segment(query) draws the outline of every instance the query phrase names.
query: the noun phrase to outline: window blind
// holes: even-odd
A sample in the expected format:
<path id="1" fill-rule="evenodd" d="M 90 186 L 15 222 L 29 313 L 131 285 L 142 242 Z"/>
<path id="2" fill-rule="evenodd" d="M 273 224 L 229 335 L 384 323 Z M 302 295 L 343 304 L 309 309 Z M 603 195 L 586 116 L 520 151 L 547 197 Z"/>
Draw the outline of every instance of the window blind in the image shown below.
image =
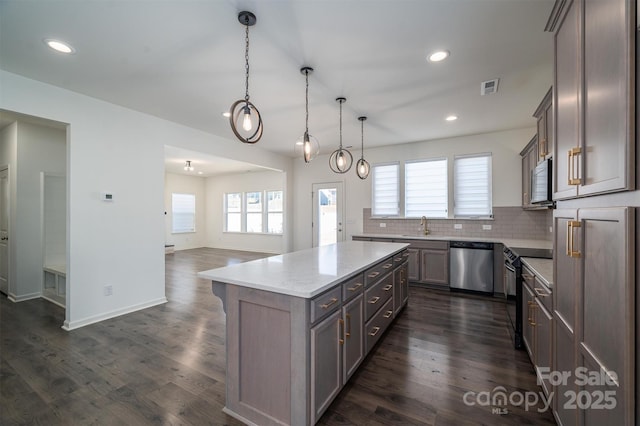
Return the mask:
<path id="1" fill-rule="evenodd" d="M 195 194 L 188 194 L 172 193 L 172 233 L 180 233 L 195 232 Z"/>
<path id="2" fill-rule="evenodd" d="M 399 163 L 393 164 L 374 165 L 372 168 L 372 216 L 399 216 Z"/>
<path id="3" fill-rule="evenodd" d="M 430 160 L 410 162 L 405 163 L 405 217 L 419 217 L 424 216 L 434 218 L 447 218 L 448 199 L 447 158 Z"/>
<path id="4" fill-rule="evenodd" d="M 454 159 L 454 217 L 490 217 L 492 214 L 492 166 L 490 153 L 464 156 L 456 156 Z"/>

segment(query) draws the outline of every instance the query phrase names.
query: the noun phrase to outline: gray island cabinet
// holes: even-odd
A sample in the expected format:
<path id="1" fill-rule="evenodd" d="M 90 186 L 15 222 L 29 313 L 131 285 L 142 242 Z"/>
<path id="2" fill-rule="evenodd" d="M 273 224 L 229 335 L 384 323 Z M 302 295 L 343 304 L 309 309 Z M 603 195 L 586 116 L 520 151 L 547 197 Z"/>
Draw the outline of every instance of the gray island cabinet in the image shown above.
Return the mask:
<path id="1" fill-rule="evenodd" d="M 408 300 L 407 244 L 397 243 L 349 241 L 270 257 L 202 272 L 198 276 L 212 281 L 213 292 L 222 299 L 226 315 L 226 403 L 224 412 L 249 425 L 311 425 L 316 423 Z"/>

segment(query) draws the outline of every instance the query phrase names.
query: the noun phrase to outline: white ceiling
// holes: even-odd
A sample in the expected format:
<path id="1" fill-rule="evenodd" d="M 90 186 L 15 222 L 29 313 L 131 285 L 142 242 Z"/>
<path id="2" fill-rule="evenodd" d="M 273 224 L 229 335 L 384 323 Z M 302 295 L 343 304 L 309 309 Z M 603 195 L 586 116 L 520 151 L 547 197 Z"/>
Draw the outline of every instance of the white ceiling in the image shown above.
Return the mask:
<path id="1" fill-rule="evenodd" d="M 552 83 L 552 35 L 542 32 L 554 0 L 209 0 L 176 0 L 0 1 L 0 68 L 231 139 L 234 139 L 227 120 L 221 114 L 236 100 L 244 97 L 244 27 L 237 22 L 238 11 L 249 10 L 257 15 L 257 24 L 250 29 L 250 100 L 260 109 L 266 125 L 260 147 L 292 157 L 294 143 L 304 131 L 304 77 L 298 70 L 306 64 L 316 69 L 310 77 L 310 133 L 319 139 L 323 154 L 331 153 L 338 145 L 338 96 L 344 96 L 344 144 L 360 148 L 360 127 L 357 116 L 368 115 L 365 127 L 365 148 L 532 126 L 536 125 L 531 115 Z M 77 51 L 67 56 L 49 50 L 42 41 L 47 37 L 67 40 Z M 499 93 L 480 97 L 480 82 L 500 77 Z M 443 63 L 430 63 L 424 58 L 435 49 L 448 49 L 452 55 Z M 174 160 L 196 159 L 197 154 L 170 150 Z M 454 112 L 460 119 L 446 123 L 444 117 Z"/>

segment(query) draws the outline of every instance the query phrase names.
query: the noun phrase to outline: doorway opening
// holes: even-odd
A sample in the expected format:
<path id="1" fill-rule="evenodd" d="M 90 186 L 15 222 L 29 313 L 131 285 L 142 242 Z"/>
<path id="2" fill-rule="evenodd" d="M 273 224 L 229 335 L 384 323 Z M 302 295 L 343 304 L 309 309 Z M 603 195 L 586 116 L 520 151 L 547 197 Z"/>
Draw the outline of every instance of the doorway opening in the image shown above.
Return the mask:
<path id="1" fill-rule="evenodd" d="M 316 247 L 336 243 L 344 240 L 343 223 L 343 218 L 344 214 L 343 209 L 343 182 L 333 182 L 331 183 L 317 183 L 312 185 L 313 190 L 312 195 L 312 227 L 313 231 L 312 246 Z"/>

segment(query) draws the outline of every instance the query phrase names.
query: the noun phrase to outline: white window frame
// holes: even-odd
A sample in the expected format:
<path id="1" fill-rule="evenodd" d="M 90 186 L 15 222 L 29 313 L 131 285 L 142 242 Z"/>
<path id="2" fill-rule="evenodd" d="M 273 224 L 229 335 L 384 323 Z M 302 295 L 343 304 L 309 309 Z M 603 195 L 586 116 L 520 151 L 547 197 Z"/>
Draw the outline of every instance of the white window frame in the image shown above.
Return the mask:
<path id="1" fill-rule="evenodd" d="M 448 218 L 449 205 L 449 194 L 448 161 L 448 157 L 437 157 L 439 158 L 434 158 L 406 161 L 404 163 L 404 218 L 418 218 L 422 217 L 444 219 Z M 414 198 L 409 195 L 415 188 L 410 187 L 408 169 L 413 165 L 422 164 L 428 168 L 430 163 L 432 164 L 437 162 L 439 163 L 444 162 L 444 174 L 438 177 L 444 179 L 444 194 L 437 194 L 444 197 L 444 203 L 440 205 L 442 209 L 440 214 L 435 215 L 431 213 L 423 212 L 415 214 L 411 214 L 409 211 L 410 200 Z M 430 191 L 421 184 L 415 189 L 425 191 Z"/>
<path id="2" fill-rule="evenodd" d="M 400 202 L 401 198 L 400 191 L 400 162 L 391 162 L 389 163 L 384 163 L 374 164 L 371 168 L 372 183 L 371 204 L 371 211 L 372 217 L 400 217 Z M 395 192 L 396 190 L 396 209 L 395 213 L 388 212 L 380 212 L 376 205 L 376 175 L 379 169 L 380 168 L 389 166 L 395 166 L 397 174 L 396 185 Z"/>
<path id="3" fill-rule="evenodd" d="M 237 191 L 225 192 L 223 195 L 223 215 L 224 219 L 223 230 L 224 233 L 267 234 L 268 235 L 283 235 L 285 224 L 285 216 L 284 212 L 285 194 L 283 189 L 274 189 L 273 190 L 243 191 Z M 230 231 L 228 228 L 228 195 L 232 194 L 240 194 L 240 212 L 232 212 L 240 215 L 240 230 L 234 230 Z M 268 223 L 269 213 L 280 213 L 282 216 L 282 232 L 278 233 L 274 232 L 269 232 L 269 227 Z M 247 206 L 247 193 L 259 193 L 261 200 L 261 212 L 249 212 Z M 282 195 L 282 210 L 269 210 L 267 197 L 269 193 L 273 193 L 279 191 Z M 261 227 L 260 231 L 247 231 L 247 218 L 249 214 L 260 214 L 261 218 Z"/>
<path id="4" fill-rule="evenodd" d="M 454 207 L 454 218 L 493 218 L 492 209 L 492 153 L 488 153 L 483 153 L 460 155 L 454 156 L 453 179 Z M 471 159 L 473 158 L 485 158 L 488 160 L 486 181 L 487 197 L 483 212 L 478 210 L 477 214 L 463 213 L 459 212 L 459 209 L 464 208 L 459 204 L 463 204 L 460 199 L 464 195 L 460 193 L 458 183 L 465 178 L 460 176 L 459 165 L 460 164 L 459 160 Z M 464 188 L 469 188 L 466 184 Z"/>
<path id="5" fill-rule="evenodd" d="M 171 233 L 173 234 L 196 233 L 196 195 L 192 193 L 184 193 L 176 192 L 171 194 L 171 206 L 172 216 Z M 178 197 L 182 198 L 189 197 L 192 201 L 192 209 L 186 213 L 191 213 L 192 219 L 192 227 L 188 228 L 189 227 L 176 228 L 176 212 Z M 183 200 L 178 204 L 182 204 L 187 200 Z"/>
<path id="6" fill-rule="evenodd" d="M 283 190 L 266 190 L 264 196 L 264 217 L 263 221 L 265 233 L 273 235 L 282 235 L 284 231 L 284 202 L 285 202 Z M 273 213 L 280 213 L 282 216 L 282 232 L 269 232 L 269 214 Z M 270 193 L 280 193 L 281 195 L 282 205 L 280 210 L 270 210 L 269 205 L 269 201 L 268 197 Z"/>

